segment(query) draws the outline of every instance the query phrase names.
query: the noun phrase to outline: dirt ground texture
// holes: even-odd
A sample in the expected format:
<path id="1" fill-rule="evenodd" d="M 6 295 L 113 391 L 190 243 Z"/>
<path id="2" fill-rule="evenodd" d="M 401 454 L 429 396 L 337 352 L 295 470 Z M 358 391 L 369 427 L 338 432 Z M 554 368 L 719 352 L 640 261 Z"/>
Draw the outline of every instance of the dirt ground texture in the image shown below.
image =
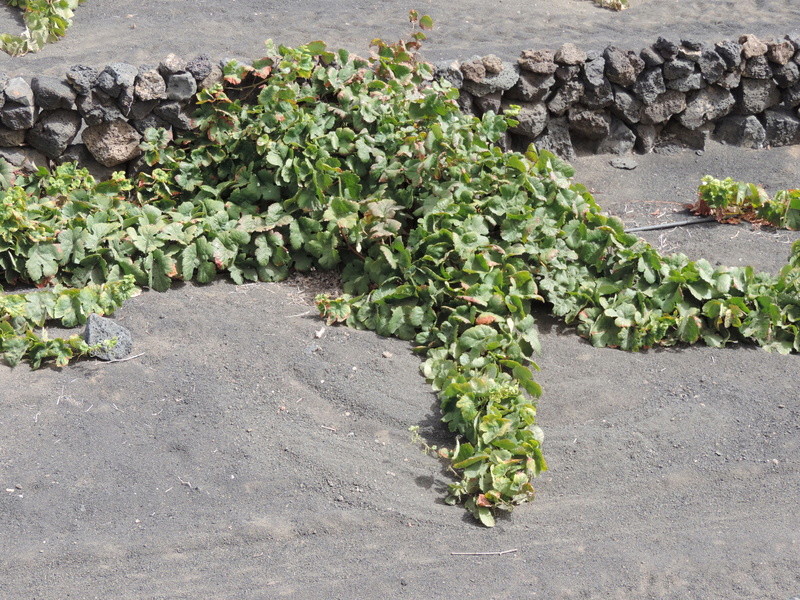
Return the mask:
<path id="1" fill-rule="evenodd" d="M 114 318 L 133 332 L 137 358 L 119 364 L 83 361 L 62 369 L 0 368 L 0 597 L 17 599 L 127 599 L 398 598 L 781 599 L 800 596 L 800 411 L 797 390 L 800 359 L 745 347 L 718 350 L 701 347 L 663 349 L 636 354 L 592 347 L 545 314 L 540 315 L 542 350 L 539 379 L 545 391 L 538 408 L 550 470 L 536 482 L 538 497 L 490 530 L 479 527 L 462 509 L 441 503 L 449 475 L 411 443 L 408 427 L 416 424 L 431 443 L 451 443 L 439 421 L 435 396 L 418 372 L 419 360 L 404 342 L 324 324 L 314 315 L 309 281 L 237 286 L 221 281 L 208 286 L 182 285 L 165 294 L 144 293 L 126 304 Z M 315 2 L 87 0 L 64 41 L 21 59 L 0 58 L 0 69 L 11 74 L 60 73 L 70 64 L 154 63 L 169 52 L 255 58 L 266 36 L 291 45 L 317 39 L 364 52 L 369 38 L 403 36 L 408 8 L 418 8 L 436 19 L 427 55 L 434 59 L 492 52 L 510 58 L 523 49 L 574 42 L 588 49 L 613 43 L 635 49 L 663 34 L 717 40 L 749 32 L 772 38 L 800 26 L 800 5 L 792 0 L 693 1 L 641 0 L 621 15 L 599 9 L 587 0 L 476 2 Z M 684 219 L 681 204 L 693 201 L 700 177 L 707 174 L 762 183 L 770 192 L 798 185 L 800 148 L 751 151 L 713 145 L 700 155 L 692 152 L 638 156 L 634 171 L 613 169 L 607 156 L 578 158 L 576 179 L 591 188 L 602 206 L 632 226 Z M 776 272 L 785 261 L 796 233 L 760 231 L 747 226 L 707 224 L 649 233 L 646 239 L 663 250 Z M 503 555 L 470 557 L 451 553 L 513 550 Z M 0 24 L 11 32 L 13 15 L 5 13 Z"/>

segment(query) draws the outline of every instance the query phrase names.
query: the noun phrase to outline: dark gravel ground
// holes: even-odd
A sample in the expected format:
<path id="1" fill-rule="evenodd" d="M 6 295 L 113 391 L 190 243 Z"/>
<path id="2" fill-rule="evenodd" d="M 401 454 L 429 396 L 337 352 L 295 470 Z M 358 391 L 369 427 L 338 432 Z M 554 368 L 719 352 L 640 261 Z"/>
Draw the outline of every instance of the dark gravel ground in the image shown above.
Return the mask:
<path id="1" fill-rule="evenodd" d="M 786 599 L 800 594 L 800 406 L 796 389 L 798 357 L 772 355 L 754 348 L 675 348 L 635 354 L 593 348 L 542 314 L 541 418 L 551 470 L 537 482 L 538 498 L 489 530 L 478 528 L 462 510 L 441 504 L 447 473 L 410 443 L 407 427 L 418 424 L 428 439 L 445 443 L 432 395 L 407 344 L 363 332 L 323 327 L 297 283 L 236 286 L 219 282 L 139 295 L 119 311 L 115 318 L 133 332 L 137 359 L 119 363 L 82 362 L 63 369 L 0 368 L 0 571 L 4 598 L 65 599 L 459 598 Z M 25 59 L 0 59 L 0 69 L 13 73 L 60 72 L 72 63 L 154 62 L 168 52 L 255 57 L 265 37 L 293 44 L 319 38 L 360 51 L 373 36 L 396 38 L 404 33 L 408 3 L 88 0 L 65 40 Z M 491 52 L 511 57 L 523 49 L 573 42 L 592 48 L 611 42 L 635 48 L 663 33 L 717 39 L 748 33 L 781 35 L 800 23 L 800 5 L 790 0 L 695 1 L 643 0 L 622 15 L 604 11 L 583 0 L 480 3 L 469 0 L 461 3 L 421 2 L 415 6 L 438 20 L 428 51 L 432 58 Z M 770 191 L 798 185 L 798 149 L 747 151 L 713 145 L 701 156 L 689 152 L 638 157 L 635 171 L 612 169 L 606 156 L 577 159 L 578 179 L 592 188 L 601 204 L 632 226 L 684 218 L 679 205 L 692 201 L 701 175 L 730 176 L 764 184 Z M 699 225 L 649 234 L 652 244 L 698 258 L 777 271 L 797 234 L 758 231 L 746 226 Z M 512 551 L 501 556 L 454 556 L 451 552 Z"/>

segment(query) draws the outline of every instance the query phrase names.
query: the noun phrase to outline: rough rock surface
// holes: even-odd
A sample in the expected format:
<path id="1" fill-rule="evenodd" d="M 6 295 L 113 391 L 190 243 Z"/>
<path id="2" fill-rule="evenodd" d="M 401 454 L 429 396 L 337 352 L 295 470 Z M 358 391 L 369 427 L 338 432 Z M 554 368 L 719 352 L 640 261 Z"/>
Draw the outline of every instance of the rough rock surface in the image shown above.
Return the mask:
<path id="1" fill-rule="evenodd" d="M 584 90 L 584 85 L 579 81 L 570 81 L 558 89 L 554 94 L 552 98 L 547 104 L 549 111 L 556 116 L 561 116 L 565 114 L 570 107 L 579 101 L 583 94 Z"/>
<path id="2" fill-rule="evenodd" d="M 662 94 L 666 92 L 666 88 L 662 70 L 659 68 L 653 68 L 643 72 L 634 84 L 632 89 L 637 96 L 641 99 L 644 104 L 651 104 Z"/>
<path id="3" fill-rule="evenodd" d="M 129 355 L 132 349 L 133 341 L 130 331 L 112 320 L 93 313 L 89 315 L 83 335 L 84 340 L 90 345 L 114 342 L 110 347 L 93 350 L 90 355 L 99 359 L 108 361 L 122 359 Z"/>
<path id="4" fill-rule="evenodd" d="M 724 41 L 716 43 L 715 48 L 716 52 L 722 57 L 728 69 L 737 69 L 742 63 L 742 45 L 736 42 L 730 41 Z"/>
<path id="5" fill-rule="evenodd" d="M 612 85 L 607 79 L 603 84 L 596 87 L 586 86 L 586 91 L 580 102 L 588 108 L 595 110 L 608 107 L 614 103 L 614 97 Z"/>
<path id="6" fill-rule="evenodd" d="M 497 55 L 492 54 L 481 57 L 481 61 L 485 68 L 487 74 L 491 75 L 495 75 L 499 73 L 503 70 L 503 62 Z"/>
<path id="7" fill-rule="evenodd" d="M 656 124 L 665 122 L 673 115 L 680 113 L 686 108 L 686 97 L 683 93 L 673 90 L 668 90 L 659 96 L 656 100 L 650 104 L 645 106 L 642 112 L 642 117 L 641 122 L 644 124 Z"/>
<path id="8" fill-rule="evenodd" d="M 726 62 L 718 52 L 709 48 L 705 48 L 701 53 L 697 63 L 703 76 L 707 83 L 712 84 L 719 80 L 724 75 L 726 68 Z"/>
<path id="9" fill-rule="evenodd" d="M 158 69 L 162 76 L 166 79 L 170 76 L 187 70 L 187 64 L 184 59 L 174 54 L 170 54 L 163 59 L 159 65 Z"/>
<path id="10" fill-rule="evenodd" d="M 28 131 L 26 140 L 31 146 L 40 151 L 50 158 L 54 159 L 60 156 L 74 139 L 79 131 L 81 123 L 80 115 L 74 111 L 62 109 L 42 113 L 33 128 Z"/>
<path id="11" fill-rule="evenodd" d="M 0 158 L 4 159 L 10 164 L 21 169 L 26 172 L 32 172 L 41 167 L 48 168 L 48 159 L 42 152 L 30 147 L 8 147 L 6 148 L 0 148 Z"/>
<path id="12" fill-rule="evenodd" d="M 747 116 L 737 115 L 725 117 L 717 128 L 714 134 L 715 138 L 722 143 L 756 149 L 763 148 L 766 143 L 766 132 L 764 128 L 756 117 L 752 115 Z"/>
<path id="13" fill-rule="evenodd" d="M 617 86 L 614 89 L 614 104 L 612 110 L 613 113 L 624 121 L 629 124 L 634 124 L 640 121 L 642 112 L 644 105 L 637 97 L 630 93 L 624 88 Z"/>
<path id="14" fill-rule="evenodd" d="M 95 68 L 85 65 L 74 65 L 66 72 L 66 78 L 77 93 L 86 95 L 90 93 L 99 73 Z"/>
<path id="15" fill-rule="evenodd" d="M 765 56 L 757 56 L 746 60 L 742 75 L 747 78 L 762 79 L 768 79 L 772 77 L 772 70 L 768 61 Z"/>
<path id="16" fill-rule="evenodd" d="M 613 47 L 609 47 L 604 53 L 605 61 L 605 73 L 607 77 L 611 82 L 624 86 L 629 86 L 633 84 L 636 79 L 636 71 L 627 53 Z"/>
<path id="17" fill-rule="evenodd" d="M 474 60 L 467 61 L 461 64 L 461 70 L 465 82 L 471 81 L 474 82 L 481 82 L 486 75 L 486 69 L 481 60 L 477 59 L 472 59 Z"/>
<path id="18" fill-rule="evenodd" d="M 26 106 L 34 106 L 34 94 L 28 82 L 23 77 L 14 77 L 9 80 L 4 89 L 5 97 L 7 101 Z"/>
<path id="19" fill-rule="evenodd" d="M 800 144 L 800 118 L 790 111 L 776 110 L 767 110 L 765 113 L 765 122 L 766 140 L 769 145 L 774 146 L 785 146 L 789 145 Z"/>
<path id="20" fill-rule="evenodd" d="M 464 77 L 461 71 L 459 61 L 441 61 L 434 64 L 434 77 L 447 80 L 453 86 L 460 89 L 463 85 Z"/>
<path id="21" fill-rule="evenodd" d="M 596 149 L 597 153 L 624 154 L 631 152 L 633 150 L 636 140 L 636 135 L 626 124 L 619 120 L 614 119 L 612 122 L 609 133 L 605 138 L 601 140 Z"/>
<path id="22" fill-rule="evenodd" d="M 0 121 L 8 128 L 14 130 L 19 130 L 28 129 L 34 125 L 36 112 L 35 106 L 19 104 L 14 102 L 6 102 L 0 112 Z"/>
<path id="23" fill-rule="evenodd" d="M 188 72 L 171 75 L 168 80 L 166 90 L 166 95 L 169 100 L 184 101 L 191 99 L 197 91 L 197 84 L 195 78 Z"/>
<path id="24" fill-rule="evenodd" d="M 741 112 L 745 114 L 755 114 L 760 113 L 780 103 L 781 99 L 781 94 L 779 89 L 772 80 L 743 78 L 741 82 L 737 99 L 739 103 Z"/>
<path id="25" fill-rule="evenodd" d="M 99 163 L 107 167 L 113 167 L 132 159 L 140 154 L 139 144 L 141 140 L 141 136 L 133 127 L 123 120 L 117 120 L 106 123 L 102 123 L 88 127 L 82 134 L 82 139 L 87 148 Z"/>
<path id="26" fill-rule="evenodd" d="M 138 74 L 138 68 L 130 64 L 121 62 L 109 64 L 99 75 L 94 85 L 98 87 L 109 96 L 115 98 L 130 88 L 134 86 L 136 78 Z"/>
<path id="27" fill-rule="evenodd" d="M 685 76 L 665 81 L 667 89 L 675 90 L 681 92 L 686 92 L 701 89 L 706 86 L 705 80 L 700 72 L 693 72 Z"/>
<path id="28" fill-rule="evenodd" d="M 185 105 L 176 101 L 159 104 L 153 111 L 153 113 L 178 129 L 187 130 L 192 129 L 196 126 L 192 116 L 192 110 Z"/>
<path id="29" fill-rule="evenodd" d="M 25 129 L 15 130 L 4 127 L 0 125 L 0 147 L 10 147 L 21 146 L 25 143 L 26 131 Z"/>
<path id="30" fill-rule="evenodd" d="M 492 111 L 496 114 L 499 112 L 501 105 L 501 92 L 494 92 L 481 96 L 475 97 L 475 105 L 479 110 L 481 114 Z"/>
<path id="31" fill-rule="evenodd" d="M 166 97 L 166 83 L 156 67 L 147 67 L 140 70 L 134 86 L 134 94 L 136 98 L 144 101 L 162 99 Z"/>
<path id="32" fill-rule="evenodd" d="M 644 154 L 650 153 L 654 150 L 660 129 L 654 125 L 645 125 L 640 123 L 637 124 L 635 129 L 637 137 L 636 149 L 640 152 Z"/>
<path id="33" fill-rule="evenodd" d="M 64 81 L 54 77 L 38 76 L 31 79 L 31 88 L 37 105 L 44 110 L 69 109 L 73 107 L 76 99 L 76 93 L 72 87 Z"/>
<path id="34" fill-rule="evenodd" d="M 784 88 L 790 87 L 800 80 L 800 68 L 796 62 L 789 62 L 784 65 L 773 67 L 773 78 L 779 87 Z"/>
<path id="35" fill-rule="evenodd" d="M 534 73 L 541 74 L 552 74 L 557 70 L 557 65 L 554 59 L 556 54 L 551 50 L 543 49 L 541 50 L 526 50 L 522 52 L 518 62 L 521 69 Z"/>
<path id="36" fill-rule="evenodd" d="M 197 56 L 186 64 L 186 70 L 191 74 L 198 84 L 204 81 L 211 73 L 214 66 L 209 56 L 205 54 L 202 54 Z"/>
<path id="37" fill-rule="evenodd" d="M 223 82 L 223 73 L 220 67 L 216 65 L 213 65 L 209 73 L 202 81 L 198 83 L 198 89 L 206 89 L 210 88 L 219 83 Z"/>
<path id="38" fill-rule="evenodd" d="M 575 158 L 575 152 L 572 143 L 567 119 L 564 116 L 559 118 L 553 118 L 548 121 L 546 131 L 536 141 L 536 148 L 543 149 L 552 152 L 563 159 L 570 161 Z"/>
<path id="39" fill-rule="evenodd" d="M 123 119 L 124 117 L 121 110 L 114 100 L 101 91 L 95 91 L 88 95 L 80 95 L 77 100 L 76 105 L 79 112 L 84 119 L 87 125 L 92 126 L 111 121 Z"/>
<path id="40" fill-rule="evenodd" d="M 686 108 L 678 117 L 678 123 L 689 129 L 696 129 L 708 121 L 717 119 L 730 113 L 735 105 L 735 100 L 729 91 L 716 86 L 712 86 L 688 95 Z"/>
<path id="41" fill-rule="evenodd" d="M 509 62 L 503 62 L 499 72 L 495 74 L 487 73 L 483 79 L 477 82 L 466 78 L 462 87 L 475 96 L 480 96 L 505 91 L 510 89 L 516 84 L 519 79 L 519 66 Z"/>
<path id="42" fill-rule="evenodd" d="M 664 78 L 668 80 L 684 78 L 695 72 L 695 63 L 686 59 L 676 58 L 676 59 L 666 62 L 663 67 L 663 72 Z"/>
<path id="43" fill-rule="evenodd" d="M 554 61 L 559 64 L 564 65 L 582 65 L 586 60 L 587 56 L 585 52 L 578 48 L 575 44 L 569 43 L 564 43 L 554 55 Z"/>
<path id="44" fill-rule="evenodd" d="M 673 41 L 660 36 L 653 45 L 653 49 L 659 53 L 664 60 L 670 60 L 676 57 L 679 51 L 679 46 Z"/>
<path id="45" fill-rule="evenodd" d="M 546 97 L 555 83 L 555 77 L 551 74 L 537 74 L 526 72 L 521 72 L 518 80 L 514 87 L 509 91 L 509 97 L 529 102 L 538 102 Z"/>
<path id="46" fill-rule="evenodd" d="M 590 86 L 595 88 L 601 86 L 608 81 L 605 76 L 605 59 L 602 57 L 598 57 L 588 61 L 584 65 L 584 76 L 586 83 Z"/>
<path id="47" fill-rule="evenodd" d="M 747 59 L 757 56 L 761 56 L 767 53 L 768 49 L 767 45 L 754 35 L 750 34 L 740 36 L 739 41 L 742 47 L 742 56 Z"/>
<path id="48" fill-rule="evenodd" d="M 768 45 L 767 57 L 770 61 L 779 65 L 785 65 L 791 60 L 795 52 L 795 48 L 792 42 L 786 39 L 778 42 L 769 42 Z"/>
<path id="49" fill-rule="evenodd" d="M 583 107 L 577 106 L 570 109 L 569 114 L 569 123 L 570 131 L 587 139 L 592 140 L 600 139 L 609 134 L 611 123 L 611 117 L 606 112 L 590 110 Z"/>
<path id="50" fill-rule="evenodd" d="M 548 122 L 548 113 L 546 105 L 542 103 L 520 103 L 521 110 L 515 118 L 519 124 L 509 129 L 514 133 L 522 134 L 534 138 L 538 136 L 544 129 Z"/>

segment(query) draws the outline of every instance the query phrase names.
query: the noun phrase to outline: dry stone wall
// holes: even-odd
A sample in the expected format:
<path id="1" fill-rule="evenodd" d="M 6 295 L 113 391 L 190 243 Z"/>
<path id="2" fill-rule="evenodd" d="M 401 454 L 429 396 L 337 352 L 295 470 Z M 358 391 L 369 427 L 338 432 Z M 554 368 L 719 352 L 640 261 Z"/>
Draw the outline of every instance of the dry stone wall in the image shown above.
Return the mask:
<path id="1" fill-rule="evenodd" d="M 479 116 L 488 111 L 503 112 L 513 105 L 521 106 L 516 126 L 506 135 L 505 146 L 522 149 L 532 142 L 569 160 L 577 153 L 647 153 L 655 149 L 680 147 L 702 150 L 709 139 L 749 148 L 800 144 L 800 35 L 765 41 L 746 34 L 737 40 L 708 44 L 691 40 L 672 41 L 662 38 L 638 52 L 610 46 L 601 53 L 587 53 L 569 42 L 557 49 L 524 50 L 515 63 L 491 55 L 435 64 L 435 76 L 449 81 L 460 90 L 459 105 L 464 112 Z M 143 132 L 150 127 L 163 127 L 172 133 L 193 128 L 192 115 L 198 91 L 223 81 L 222 65 L 203 55 L 188 61 L 171 54 L 158 65 L 135 66 L 120 61 L 99 69 L 83 65 L 71 66 L 62 78 L 38 76 L 28 79 L 0 74 L 0 156 L 17 166 L 41 166 L 74 160 L 88 167 L 97 177 L 106 178 L 115 170 L 136 171 Z"/>
<path id="2" fill-rule="evenodd" d="M 135 170 L 140 152 L 139 145 L 147 128 L 162 127 L 171 133 L 193 128 L 192 115 L 198 90 L 210 87 L 223 80 L 221 66 L 203 54 L 189 61 L 170 54 L 158 65 L 136 66 L 122 62 L 113 63 L 101 69 L 77 64 L 68 69 L 63 78 L 38 76 L 28 79 L 0 74 L 0 155 L 15 166 L 34 167 L 75 160 L 88 168 L 95 176 L 104 179 L 117 170 Z"/>
<path id="3" fill-rule="evenodd" d="M 638 52 L 610 46 L 601 53 L 586 53 L 569 42 L 556 50 L 525 50 L 515 63 L 502 61 L 494 55 L 436 64 L 436 73 L 460 89 L 459 103 L 463 111 L 479 116 L 488 111 L 501 112 L 511 105 L 520 105 L 519 124 L 511 130 L 506 144 L 522 148 L 533 142 L 568 159 L 577 152 L 622 154 L 635 151 L 646 153 L 660 147 L 703 149 L 709 139 L 749 148 L 800 144 L 800 36 L 788 36 L 780 40 L 763 41 L 750 34 L 736 40 L 710 44 L 689 40 L 673 41 L 663 38 Z"/>

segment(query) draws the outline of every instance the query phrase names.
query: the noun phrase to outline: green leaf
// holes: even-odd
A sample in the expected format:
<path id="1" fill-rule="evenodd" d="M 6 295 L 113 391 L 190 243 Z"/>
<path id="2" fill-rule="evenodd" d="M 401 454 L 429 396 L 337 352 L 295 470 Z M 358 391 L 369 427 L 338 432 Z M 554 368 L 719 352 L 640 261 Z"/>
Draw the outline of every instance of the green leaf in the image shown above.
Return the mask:
<path id="1" fill-rule="evenodd" d="M 490 509 L 486 507 L 482 507 L 478 506 L 476 509 L 478 518 L 483 525 L 489 528 L 493 528 L 496 525 L 494 517 Z"/>
<path id="2" fill-rule="evenodd" d="M 174 261 L 160 250 L 155 250 L 145 261 L 145 265 L 148 272 L 148 286 L 156 291 L 163 292 L 171 288 L 172 278 L 176 273 L 176 267 Z"/>
<path id="3" fill-rule="evenodd" d="M 315 54 L 321 54 L 326 51 L 327 46 L 324 42 L 320 41 L 314 41 L 306 44 L 305 46 L 310 53 Z"/>
<path id="4" fill-rule="evenodd" d="M 32 248 L 25 264 L 27 273 L 31 281 L 37 283 L 45 279 L 53 277 L 58 271 L 58 263 L 59 253 L 53 244 L 38 244 Z"/>
<path id="5" fill-rule="evenodd" d="M 16 336 L 6 337 L 4 334 L 2 341 L 2 346 L 3 356 L 6 362 L 12 367 L 17 366 L 27 351 L 30 345 L 29 340 L 21 336 Z"/>

